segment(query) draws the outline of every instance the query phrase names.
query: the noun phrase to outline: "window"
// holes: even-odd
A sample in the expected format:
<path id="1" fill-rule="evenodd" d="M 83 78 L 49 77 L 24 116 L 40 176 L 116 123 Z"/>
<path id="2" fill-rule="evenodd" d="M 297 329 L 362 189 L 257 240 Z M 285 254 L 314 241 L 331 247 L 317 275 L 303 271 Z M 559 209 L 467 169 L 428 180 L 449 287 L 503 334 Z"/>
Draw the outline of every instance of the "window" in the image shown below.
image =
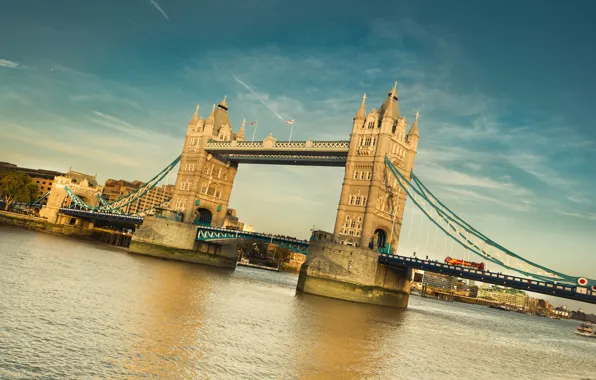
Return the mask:
<path id="1" fill-rule="evenodd" d="M 216 195 L 215 194 L 215 187 L 213 186 L 209 186 L 208 190 L 207 191 L 207 195 L 212 196 Z"/>
<path id="2" fill-rule="evenodd" d="M 361 172 L 360 174 L 360 178 L 361 180 L 365 178 L 366 174 L 366 172 Z"/>
<path id="3" fill-rule="evenodd" d="M 214 167 L 212 171 L 212 175 L 213 177 L 217 177 L 217 178 L 219 177 L 220 169 L 221 168 L 215 167 Z"/>
<path id="4" fill-rule="evenodd" d="M 209 172 L 209 167 L 208 165 L 204 165 L 203 170 L 202 168 L 202 173 L 204 174 L 208 174 Z"/>
<path id="5" fill-rule="evenodd" d="M 191 189 L 191 182 L 189 180 L 185 180 L 185 181 L 181 183 L 180 190 L 187 191 Z"/>
<path id="6" fill-rule="evenodd" d="M 221 194 L 222 192 L 220 187 L 218 187 L 215 192 L 215 197 L 220 198 L 221 196 Z"/>
<path id="7" fill-rule="evenodd" d="M 359 172 L 357 171 L 355 172 L 354 173 L 353 179 L 357 180 L 358 178 L 359 180 Z"/>
<path id="8" fill-rule="evenodd" d="M 366 137 L 365 140 L 365 145 L 367 146 L 371 145 L 371 137 Z"/>
<path id="9" fill-rule="evenodd" d="M 368 124 L 368 129 L 374 129 L 374 125 L 375 123 L 374 121 L 370 121 Z"/>
<path id="10" fill-rule="evenodd" d="M 203 182 L 201 186 L 201 190 L 199 191 L 203 194 L 206 194 L 207 192 L 207 182 Z"/>
<path id="11" fill-rule="evenodd" d="M 222 169 L 222 176 L 221 174 L 222 179 L 226 180 L 227 179 L 228 171 L 226 169 Z"/>
<path id="12" fill-rule="evenodd" d="M 372 178 L 372 174 L 369 170 L 369 172 L 367 172 L 367 180 L 370 180 Z"/>

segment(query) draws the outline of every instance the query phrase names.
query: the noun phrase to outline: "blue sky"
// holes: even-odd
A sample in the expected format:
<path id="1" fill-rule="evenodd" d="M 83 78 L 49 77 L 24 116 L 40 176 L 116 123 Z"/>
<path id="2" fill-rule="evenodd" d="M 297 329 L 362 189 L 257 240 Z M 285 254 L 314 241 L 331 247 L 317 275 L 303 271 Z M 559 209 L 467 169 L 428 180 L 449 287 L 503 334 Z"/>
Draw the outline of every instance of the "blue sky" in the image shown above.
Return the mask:
<path id="1" fill-rule="evenodd" d="M 347 139 L 362 93 L 368 93 L 368 108 L 380 106 L 394 80 L 399 80 L 400 108 L 411 124 L 416 109 L 421 113 L 420 128 L 421 140 L 415 170 L 434 192 L 485 234 L 527 257 L 569 273 L 596 277 L 596 198 L 592 189 L 596 183 L 596 129 L 592 126 L 596 58 L 592 43 L 596 37 L 595 4 L 577 0 L 563 7 L 554 2 L 532 1 L 377 2 L 368 6 L 364 3 L 260 0 L 213 2 L 183 0 L 64 1 L 19 1 L 3 6 L 0 18 L 0 160 L 30 167 L 97 173 L 99 178 L 147 179 L 179 154 L 188 121 L 198 103 L 205 117 L 213 104 L 227 94 L 233 128 L 237 130 L 242 119 L 259 120 L 258 139 L 271 132 L 280 139 L 288 138 L 289 130 L 263 103 L 285 118 L 296 120 L 294 139 Z M 241 166 L 230 202 L 243 220 L 260 230 L 307 237 L 312 225 L 332 230 L 343 173 L 341 169 L 252 166 Z M 424 245 L 425 233 L 402 240 L 404 250 Z M 232 74 L 250 86 L 254 94 L 238 83 Z"/>

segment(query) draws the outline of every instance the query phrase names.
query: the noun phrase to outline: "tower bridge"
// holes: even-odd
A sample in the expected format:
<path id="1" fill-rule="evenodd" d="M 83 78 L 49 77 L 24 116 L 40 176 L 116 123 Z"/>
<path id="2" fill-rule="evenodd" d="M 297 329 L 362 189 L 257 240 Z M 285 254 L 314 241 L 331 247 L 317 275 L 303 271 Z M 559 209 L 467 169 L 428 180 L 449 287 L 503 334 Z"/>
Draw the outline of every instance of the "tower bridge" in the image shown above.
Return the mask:
<path id="1" fill-rule="evenodd" d="M 59 215 L 125 219 L 142 223 L 132 238 L 128 252 L 235 269 L 237 259 L 236 244 L 241 238 L 268 241 L 308 255 L 299 275 L 297 291 L 358 302 L 403 307 L 407 305 L 413 269 L 422 269 L 574 299 L 596 303 L 596 280 L 563 274 L 530 261 L 501 246 L 475 229 L 442 203 L 412 172 L 419 139 L 418 112 L 410 126 L 399 110 L 397 89 L 394 85 L 382 105 L 366 112 L 366 94 L 353 118 L 349 141 L 279 141 L 271 134 L 262 141 L 245 141 L 245 121 L 236 132 L 231 128 L 226 97 L 213 107 L 206 120 L 200 116 L 198 107 L 189 123 L 181 155 L 139 190 L 110 203 L 90 197 L 87 188 L 81 189 L 65 180 L 60 183 L 64 188 L 54 202 L 49 202 Z M 271 235 L 222 229 L 232 190 L 235 176 L 240 164 L 263 164 L 344 167 L 345 171 L 333 232 L 318 232 L 308 241 Z M 468 252 L 523 276 L 499 275 L 399 256 L 397 252 L 407 197 L 447 239 Z M 142 196 L 179 163 L 173 198 L 163 203 L 158 214 L 144 213 L 126 216 L 123 211 L 125 206 Z M 65 193 L 79 210 L 63 209 Z"/>

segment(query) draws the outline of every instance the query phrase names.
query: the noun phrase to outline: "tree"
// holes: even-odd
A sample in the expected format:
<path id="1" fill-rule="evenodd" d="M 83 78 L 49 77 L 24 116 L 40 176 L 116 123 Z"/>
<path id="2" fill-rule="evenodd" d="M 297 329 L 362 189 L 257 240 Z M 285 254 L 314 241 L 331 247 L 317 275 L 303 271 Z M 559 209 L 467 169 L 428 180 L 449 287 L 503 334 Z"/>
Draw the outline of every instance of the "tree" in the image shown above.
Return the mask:
<path id="1" fill-rule="evenodd" d="M 31 178 L 26 173 L 18 171 L 5 171 L 0 173 L 0 198 L 5 198 L 5 205 L 4 209 L 6 212 L 14 202 L 28 202 L 32 201 L 34 196 L 38 190 L 37 184 L 31 182 Z"/>

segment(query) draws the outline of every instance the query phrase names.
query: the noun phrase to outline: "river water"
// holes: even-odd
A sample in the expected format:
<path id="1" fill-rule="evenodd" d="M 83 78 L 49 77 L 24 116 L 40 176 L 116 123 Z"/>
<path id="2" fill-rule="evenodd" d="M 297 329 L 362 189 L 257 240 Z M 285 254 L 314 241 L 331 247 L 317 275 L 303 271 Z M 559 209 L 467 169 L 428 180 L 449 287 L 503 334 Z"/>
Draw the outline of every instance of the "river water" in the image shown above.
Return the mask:
<path id="1" fill-rule="evenodd" d="M 109 378 L 241 379 L 596 379 L 596 341 L 574 336 L 573 331 L 578 322 L 543 319 L 476 306 L 425 299 L 412 295 L 407 311 L 363 305 L 295 293 L 296 275 L 240 268 L 233 272 L 127 254 L 125 251 L 63 237 L 16 229 L 0 228 L 0 379 L 84 379 Z"/>

